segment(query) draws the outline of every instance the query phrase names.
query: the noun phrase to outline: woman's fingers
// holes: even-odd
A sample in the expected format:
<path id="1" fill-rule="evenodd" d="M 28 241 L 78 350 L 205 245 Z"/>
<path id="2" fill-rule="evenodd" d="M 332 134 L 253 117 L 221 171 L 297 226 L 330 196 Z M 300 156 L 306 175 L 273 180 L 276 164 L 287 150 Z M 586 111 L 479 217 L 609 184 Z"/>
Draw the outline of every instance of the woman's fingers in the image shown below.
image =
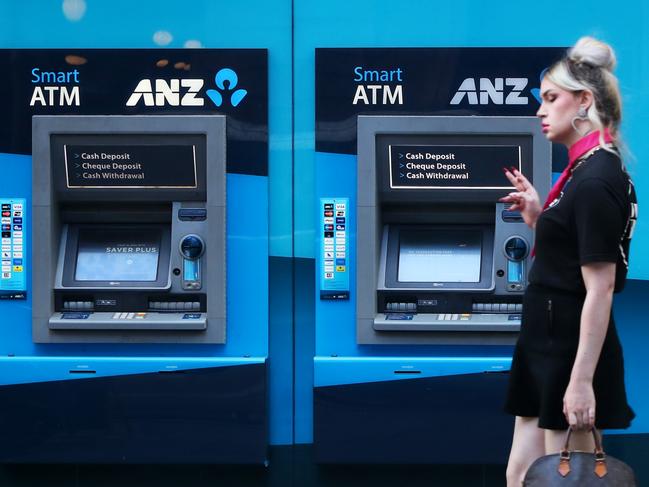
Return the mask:
<path id="1" fill-rule="evenodd" d="M 519 211 L 523 212 L 528 207 L 528 203 L 532 201 L 533 197 L 529 194 L 525 192 L 512 192 L 506 196 L 499 199 L 499 201 L 506 203 L 511 203 L 511 205 L 508 209 L 512 211 Z"/>
<path id="2" fill-rule="evenodd" d="M 564 414 L 568 423 L 573 429 L 578 430 L 582 430 L 595 427 L 595 409 L 591 407 L 586 410 L 577 409 L 572 411 L 564 407 Z"/>
<path id="3" fill-rule="evenodd" d="M 510 170 L 509 170 L 505 168 L 504 171 L 506 176 L 513 186 L 519 191 L 523 191 L 525 190 L 525 186 L 523 182 L 523 180 L 516 176 L 516 174 Z M 520 171 L 518 174 L 520 175 Z"/>
<path id="4" fill-rule="evenodd" d="M 588 424 L 590 428 L 596 427 L 595 426 L 595 408 L 589 408 L 588 413 Z"/>
<path id="5" fill-rule="evenodd" d="M 532 188 L 532 186 L 528 179 L 517 169 L 513 167 L 511 170 L 511 172 L 522 189 L 516 188 L 520 191 L 525 191 L 531 188 Z"/>

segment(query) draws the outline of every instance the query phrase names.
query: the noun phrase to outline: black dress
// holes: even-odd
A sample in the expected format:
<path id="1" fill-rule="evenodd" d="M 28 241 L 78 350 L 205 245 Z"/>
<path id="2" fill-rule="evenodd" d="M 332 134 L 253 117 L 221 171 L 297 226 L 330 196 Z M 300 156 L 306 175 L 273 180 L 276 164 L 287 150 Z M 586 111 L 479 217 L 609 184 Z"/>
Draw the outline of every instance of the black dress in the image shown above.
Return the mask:
<path id="1" fill-rule="evenodd" d="M 628 268 L 629 245 L 637 215 L 637 203 L 632 183 L 618 156 L 600 148 L 577 162 L 572 177 L 565 185 L 561 194 L 539 217 L 536 227 L 535 259 L 529 275 L 529 284 L 524 297 L 521 330 L 514 353 L 505 410 L 514 416 L 539 417 L 538 426 L 545 429 L 564 430 L 569 426 L 563 414 L 563 397 L 568 385 L 579 341 L 580 319 L 586 292 L 581 272 L 581 265 L 594 262 L 616 262 L 615 293 L 623 289 Z M 635 415 L 627 403 L 624 381 L 623 356 L 611 310 L 608 330 L 594 376 L 593 385 L 596 402 L 596 427 L 602 429 L 627 428 Z"/>

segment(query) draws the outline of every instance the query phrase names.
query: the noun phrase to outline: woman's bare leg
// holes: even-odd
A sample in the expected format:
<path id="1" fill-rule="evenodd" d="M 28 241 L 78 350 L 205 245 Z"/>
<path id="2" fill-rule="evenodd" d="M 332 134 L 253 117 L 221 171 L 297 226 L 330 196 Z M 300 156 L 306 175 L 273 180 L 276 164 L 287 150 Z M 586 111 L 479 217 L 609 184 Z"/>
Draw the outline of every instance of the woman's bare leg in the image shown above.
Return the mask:
<path id="1" fill-rule="evenodd" d="M 507 487 L 521 487 L 525 475 L 530 465 L 538 458 L 545 455 L 545 430 L 538 428 L 538 418 L 524 417 L 517 416 L 515 420 L 515 424 L 511 450 L 507 467 Z"/>

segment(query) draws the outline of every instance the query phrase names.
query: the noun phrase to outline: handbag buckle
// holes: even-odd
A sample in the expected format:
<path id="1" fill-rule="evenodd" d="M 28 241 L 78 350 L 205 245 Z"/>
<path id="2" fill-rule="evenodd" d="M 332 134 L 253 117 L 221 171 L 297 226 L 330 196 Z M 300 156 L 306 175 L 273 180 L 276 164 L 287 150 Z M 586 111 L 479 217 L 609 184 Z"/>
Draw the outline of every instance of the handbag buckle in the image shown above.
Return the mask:
<path id="1" fill-rule="evenodd" d="M 558 468 L 558 472 L 562 477 L 566 477 L 570 472 L 571 468 L 570 467 L 570 452 L 566 448 L 560 451 L 559 459 L 560 459 Z"/>

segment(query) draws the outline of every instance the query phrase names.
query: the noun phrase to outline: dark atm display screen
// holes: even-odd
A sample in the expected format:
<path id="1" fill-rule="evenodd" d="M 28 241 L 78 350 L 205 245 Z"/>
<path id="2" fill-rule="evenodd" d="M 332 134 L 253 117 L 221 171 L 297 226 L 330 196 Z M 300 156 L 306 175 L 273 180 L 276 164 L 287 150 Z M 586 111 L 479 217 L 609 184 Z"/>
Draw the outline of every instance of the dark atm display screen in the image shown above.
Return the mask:
<path id="1" fill-rule="evenodd" d="M 463 282 L 476 283 L 480 281 L 482 245 L 482 233 L 478 231 L 469 231 L 463 230 L 440 232 L 432 230 L 409 231 L 401 231 L 398 270 L 398 282 Z"/>
<path id="2" fill-rule="evenodd" d="M 160 231 L 139 231 L 131 230 L 127 232 L 123 230 L 86 231 L 82 230 L 79 234 L 78 248 L 74 280 L 79 281 L 144 281 L 155 282 L 157 278 L 161 236 Z"/>

